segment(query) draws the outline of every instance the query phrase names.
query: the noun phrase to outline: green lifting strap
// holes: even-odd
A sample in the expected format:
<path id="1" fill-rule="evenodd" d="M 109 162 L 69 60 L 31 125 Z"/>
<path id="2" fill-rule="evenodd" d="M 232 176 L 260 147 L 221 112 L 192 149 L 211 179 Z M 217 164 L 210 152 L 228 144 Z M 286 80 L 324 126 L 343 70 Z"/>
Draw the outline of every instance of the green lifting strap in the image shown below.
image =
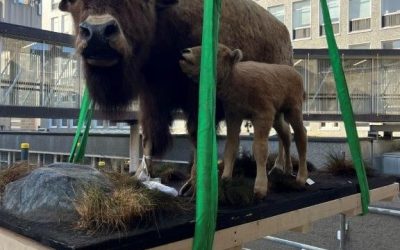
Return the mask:
<path id="1" fill-rule="evenodd" d="M 365 169 L 363 163 L 359 141 L 351 102 L 345 76 L 334 35 L 330 16 L 328 6 L 326 0 L 320 0 L 323 14 L 326 37 L 328 45 L 330 58 L 333 70 L 342 117 L 344 121 L 347 138 L 350 150 L 356 171 L 358 179 L 361 195 L 362 210 L 363 214 L 368 213 L 368 206 L 370 202 L 369 189 Z"/>
<path id="2" fill-rule="evenodd" d="M 216 222 L 218 202 L 218 180 L 217 157 L 216 131 L 215 124 L 216 88 L 216 62 L 219 25 L 219 19 L 221 8 L 221 0 L 205 0 L 204 5 L 202 43 L 201 66 L 199 94 L 199 113 L 197 139 L 197 166 L 196 189 L 196 218 L 195 233 L 193 245 L 193 249 L 200 250 L 211 250 L 213 245 Z"/>
<path id="3" fill-rule="evenodd" d="M 93 102 L 90 99 L 87 88 L 85 88 L 82 100 L 77 128 L 72 146 L 68 162 L 73 163 L 82 163 L 84 158 L 87 140 L 89 134 L 90 126 L 92 118 L 94 106 Z"/>

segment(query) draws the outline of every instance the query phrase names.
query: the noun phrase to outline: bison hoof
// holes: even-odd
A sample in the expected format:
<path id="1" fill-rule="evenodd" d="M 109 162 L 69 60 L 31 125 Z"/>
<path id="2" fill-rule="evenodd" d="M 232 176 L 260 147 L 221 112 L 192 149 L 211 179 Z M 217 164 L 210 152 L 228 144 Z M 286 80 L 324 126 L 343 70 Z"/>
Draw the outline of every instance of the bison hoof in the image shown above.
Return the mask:
<path id="1" fill-rule="evenodd" d="M 299 184 L 304 186 L 308 178 L 307 176 L 302 176 L 298 174 L 296 178 L 296 182 Z"/>
<path id="2" fill-rule="evenodd" d="M 256 200 L 261 200 L 265 198 L 267 194 L 267 190 L 258 190 L 254 189 L 254 196 Z"/>
<path id="3" fill-rule="evenodd" d="M 266 197 L 268 188 L 268 182 L 267 178 L 263 179 L 256 179 L 254 189 L 254 193 L 256 198 L 258 199 L 262 199 Z"/>

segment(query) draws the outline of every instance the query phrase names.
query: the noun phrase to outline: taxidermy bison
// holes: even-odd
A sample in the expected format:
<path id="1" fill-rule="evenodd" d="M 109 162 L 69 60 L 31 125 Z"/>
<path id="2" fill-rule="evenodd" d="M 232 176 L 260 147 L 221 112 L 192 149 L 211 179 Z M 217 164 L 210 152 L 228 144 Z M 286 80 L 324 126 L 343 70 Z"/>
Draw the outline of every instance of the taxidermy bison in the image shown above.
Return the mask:
<path id="1" fill-rule="evenodd" d="M 307 137 L 302 118 L 302 106 L 304 98 L 304 90 L 302 76 L 292 67 L 287 65 L 269 64 L 251 61 L 241 62 L 243 55 L 241 49 L 232 50 L 221 44 L 218 47 L 217 66 L 217 96 L 222 102 L 225 113 L 227 132 L 227 138 L 224 155 L 224 167 L 222 178 L 232 178 L 233 167 L 239 145 L 239 137 L 241 125 L 244 119 L 249 119 L 253 123 L 254 133 L 253 151 L 257 166 L 257 172 L 254 189 L 254 194 L 261 199 L 266 196 L 268 185 L 266 170 L 268 155 L 268 146 L 267 139 L 272 126 L 276 129 L 283 141 L 286 158 L 285 171 L 291 173 L 293 169 L 291 162 L 290 147 L 290 130 L 285 121 L 281 118 L 284 113 L 284 118 L 292 127 L 294 131 L 294 136 L 299 156 L 299 168 L 297 179 L 299 183 L 304 184 L 308 176 L 306 160 Z M 183 50 L 180 64 L 182 71 L 195 81 L 200 78 L 201 46 Z"/>
<path id="2" fill-rule="evenodd" d="M 171 142 L 170 126 L 175 111 L 183 111 L 187 120 L 187 127 L 192 140 L 196 141 L 198 102 L 198 85 L 194 84 L 179 68 L 179 58 L 183 49 L 201 44 L 203 0 L 62 0 L 59 5 L 60 10 L 70 12 L 73 18 L 76 32 L 76 50 L 82 57 L 88 88 L 92 98 L 103 111 L 116 112 L 129 106 L 134 99 L 140 98 L 140 121 L 143 131 L 143 140 L 144 152 L 146 156 L 163 154 Z M 223 0 L 220 24 L 220 42 L 230 47 L 243 49 L 244 60 L 249 60 L 280 64 L 292 65 L 292 48 L 289 33 L 284 25 L 259 5 L 250 0 Z M 217 108 L 217 121 L 223 120 L 223 111 L 219 102 Z"/>

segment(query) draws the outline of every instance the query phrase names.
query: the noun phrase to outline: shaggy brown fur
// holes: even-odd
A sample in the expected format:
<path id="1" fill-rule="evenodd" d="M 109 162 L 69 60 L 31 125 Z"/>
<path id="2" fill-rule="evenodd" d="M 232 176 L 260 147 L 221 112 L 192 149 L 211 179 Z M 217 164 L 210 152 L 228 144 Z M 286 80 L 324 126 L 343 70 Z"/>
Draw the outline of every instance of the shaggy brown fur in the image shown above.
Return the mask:
<path id="1" fill-rule="evenodd" d="M 188 131 L 194 143 L 196 140 L 198 102 L 198 85 L 190 84 L 190 80 L 181 72 L 178 63 L 181 49 L 201 44 L 203 0 L 127 0 L 123 1 L 107 0 L 61 0 L 60 9 L 72 13 L 77 35 L 76 44 L 82 56 L 88 85 L 91 96 L 101 109 L 111 111 L 125 109 L 136 96 L 140 98 L 140 119 L 143 130 L 144 155 L 161 155 L 167 148 L 171 140 L 169 128 L 173 118 L 173 111 L 183 110 L 186 115 Z M 268 12 L 251 0 L 223 0 L 220 24 L 220 41 L 228 46 L 242 48 L 245 60 L 249 60 L 292 65 L 292 48 L 289 33 L 286 27 Z M 104 37 L 103 46 L 92 46 L 85 41 L 88 34 L 87 30 L 79 27 L 80 24 L 100 24 L 102 19 L 106 22 L 115 21 L 114 31 L 111 37 Z M 223 118 L 221 103 L 217 103 L 217 122 Z"/>
<path id="2" fill-rule="evenodd" d="M 306 150 L 307 144 L 306 131 L 303 125 L 302 116 L 302 105 L 304 98 L 304 91 L 302 77 L 292 66 L 260 63 L 252 61 L 242 62 L 242 51 L 237 49 L 233 51 L 223 45 L 219 45 L 217 60 L 217 95 L 222 101 L 226 115 L 227 135 L 224 157 L 224 170 L 221 178 L 232 178 L 233 165 L 238 150 L 240 129 L 243 119 L 250 119 L 254 127 L 254 134 L 253 151 L 257 165 L 257 174 L 254 189 L 255 194 L 259 197 L 265 197 L 267 192 L 268 184 L 266 169 L 268 154 L 267 138 L 272 126 L 276 129 L 281 138 L 287 138 L 283 141 L 286 157 L 285 172 L 292 173 L 292 166 L 290 158 L 290 129 L 281 129 L 288 125 L 281 118 L 281 112 L 294 130 L 294 137 L 299 155 L 299 168 L 297 180 L 300 184 L 305 184 L 308 174 L 306 163 Z M 199 80 L 201 46 L 183 50 L 180 66 L 187 75 L 194 80 Z"/>

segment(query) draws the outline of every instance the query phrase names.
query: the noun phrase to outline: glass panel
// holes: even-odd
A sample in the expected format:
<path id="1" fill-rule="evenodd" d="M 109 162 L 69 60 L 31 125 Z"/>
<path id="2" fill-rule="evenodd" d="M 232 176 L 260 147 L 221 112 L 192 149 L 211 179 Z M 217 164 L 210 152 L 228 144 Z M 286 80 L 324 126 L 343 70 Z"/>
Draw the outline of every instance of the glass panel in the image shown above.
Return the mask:
<path id="1" fill-rule="evenodd" d="M 349 16 L 350 20 L 362 18 L 370 18 L 371 16 L 371 1 L 369 0 L 349 0 L 349 9 L 350 11 Z"/>
<path id="2" fill-rule="evenodd" d="M 339 22 L 340 16 L 339 0 L 328 0 L 327 2 L 331 18 L 332 22 L 332 23 Z M 320 16 L 319 14 L 320 20 L 320 24 L 324 24 L 323 16 L 322 14 L 322 10 L 320 6 Z"/>
<path id="3" fill-rule="evenodd" d="M 381 5 L 382 3 L 382 9 L 381 7 L 382 15 L 383 15 L 391 13 L 400 13 L 400 1 L 396 0 L 382 0 Z"/>
<path id="4" fill-rule="evenodd" d="M 267 8 L 269 12 L 273 15 L 280 21 L 283 23 L 284 23 L 285 14 L 284 9 L 284 5 L 277 5 L 279 6 L 275 6 L 269 7 Z"/>
<path id="5" fill-rule="evenodd" d="M 304 0 L 306 1 L 302 1 L 293 3 L 293 28 L 297 28 L 301 27 L 310 26 L 311 11 L 310 2 L 309 0 Z"/>
<path id="6" fill-rule="evenodd" d="M 382 49 L 400 49 L 400 40 L 394 40 L 390 41 L 383 41 L 382 44 Z"/>

